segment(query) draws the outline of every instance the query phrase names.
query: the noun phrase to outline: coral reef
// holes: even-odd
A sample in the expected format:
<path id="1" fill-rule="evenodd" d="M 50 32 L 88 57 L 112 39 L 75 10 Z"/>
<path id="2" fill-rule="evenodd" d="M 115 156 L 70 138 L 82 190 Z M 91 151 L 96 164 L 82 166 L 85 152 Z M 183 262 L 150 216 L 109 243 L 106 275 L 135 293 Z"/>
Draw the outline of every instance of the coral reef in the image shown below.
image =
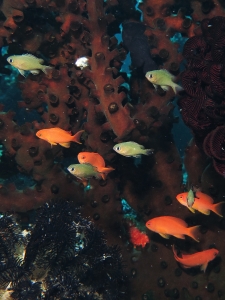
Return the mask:
<path id="1" fill-rule="evenodd" d="M 0 249 L 2 260 L 0 282 L 2 288 L 11 287 L 3 296 L 15 299 L 120 299 L 202 299 L 223 298 L 225 293 L 223 281 L 225 266 L 219 257 L 209 264 L 206 277 L 198 270 L 186 270 L 177 265 L 170 245 L 175 244 L 184 252 L 196 252 L 212 246 L 218 248 L 220 255 L 224 252 L 223 240 L 225 221 L 214 215 L 207 216 L 193 215 L 176 201 L 176 195 L 192 185 L 201 187 L 202 191 L 212 196 L 216 202 L 222 201 L 224 196 L 224 80 L 224 22 L 223 1 L 169 1 L 149 0 L 141 1 L 101 0 L 47 0 L 1 0 L 0 45 L 7 47 L 7 55 L 18 55 L 30 53 L 44 60 L 52 69 L 48 74 L 28 75 L 24 78 L 20 75 L 16 78 L 21 94 L 7 96 L 9 105 L 1 106 L 0 121 L 0 140 L 3 147 L 3 155 L 1 159 L 2 179 L 7 179 L 16 174 L 23 174 L 31 179 L 32 186 L 28 185 L 21 190 L 13 183 L 0 185 L 0 211 L 13 213 L 21 224 L 32 224 L 32 213 L 37 215 L 34 227 L 25 239 L 19 230 L 19 225 L 6 215 L 0 219 L 1 230 L 8 233 L 6 238 L 0 234 L 2 241 Z M 185 188 L 182 181 L 182 161 L 173 138 L 172 129 L 177 120 L 173 113 L 176 104 L 173 91 L 156 90 L 145 78 L 146 68 L 166 68 L 181 81 L 184 91 L 179 97 L 178 103 L 184 122 L 193 130 L 193 139 L 186 149 L 185 164 L 188 175 L 188 183 Z M 163 215 L 169 215 L 181 218 L 187 222 L 189 226 L 200 225 L 200 244 L 196 245 L 196 241 L 172 239 L 167 242 L 155 234 L 150 234 L 144 226 L 146 220 Z M 86 188 L 74 177 L 66 172 L 68 165 L 73 163 L 80 151 L 98 152 L 115 171 L 111 172 L 105 180 L 90 179 Z M 59 127 L 74 134 L 83 129 L 82 145 L 72 143 L 70 148 L 65 149 L 58 145 L 53 146 L 35 136 L 38 129 Z M 112 150 L 115 143 L 132 140 L 154 150 L 154 155 L 141 158 L 138 163 L 134 158 L 120 156 Z M 187 40 L 182 53 L 178 50 L 179 44 L 173 42 L 175 32 Z M 120 71 L 128 51 L 132 60 L 129 74 Z M 136 213 L 124 219 L 123 198 Z M 2 74 L 10 75 L 5 56 L 2 52 L 0 68 Z M 74 64 L 79 57 L 87 57 L 88 65 L 82 69 Z M 122 42 L 118 44 L 115 34 L 120 33 L 120 24 L 124 29 Z M 17 249 L 26 249 L 24 259 L 18 259 Z M 136 235 L 130 238 L 130 228 L 136 228 Z M 107 244 L 102 233 L 97 227 L 106 232 Z M 9 85 L 5 84 L 3 89 L 6 95 Z M 124 275 L 122 269 L 122 260 L 126 266 Z M 64 199 L 64 204 L 59 204 L 57 199 Z M 77 214 L 77 207 L 80 207 L 81 216 Z M 33 121 L 28 120 L 27 113 Z M 87 216 L 93 223 L 86 220 Z"/>
<path id="2" fill-rule="evenodd" d="M 129 299 L 127 291 L 126 278 L 122 271 L 123 265 L 119 249 L 115 246 L 107 247 L 103 232 L 94 227 L 92 223 L 80 216 L 76 207 L 64 199 L 46 203 L 37 213 L 36 225 L 25 230 L 26 237 L 18 224 L 9 216 L 4 216 L 0 218 L 1 236 L 1 265 L 0 288 L 10 287 L 9 292 L 12 299 L 102 299 Z"/>

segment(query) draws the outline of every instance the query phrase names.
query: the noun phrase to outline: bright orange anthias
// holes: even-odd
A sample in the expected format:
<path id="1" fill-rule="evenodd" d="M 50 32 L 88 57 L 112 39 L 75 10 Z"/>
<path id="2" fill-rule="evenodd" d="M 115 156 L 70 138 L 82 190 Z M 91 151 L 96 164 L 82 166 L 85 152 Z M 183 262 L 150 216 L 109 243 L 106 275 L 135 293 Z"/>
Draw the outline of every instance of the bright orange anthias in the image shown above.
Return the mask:
<path id="1" fill-rule="evenodd" d="M 185 235 L 189 236 L 190 237 L 196 241 L 199 242 L 198 237 L 197 239 L 198 230 L 199 226 L 196 226 L 188 228 L 188 224 L 184 221 L 182 219 L 170 216 L 160 216 L 162 217 L 157 217 L 150 220 L 146 222 L 146 227 L 152 231 L 153 231 L 161 235 L 162 237 L 167 239 L 172 235 L 176 237 L 181 239 L 185 239 Z"/>
<path id="2" fill-rule="evenodd" d="M 75 135 L 71 135 L 71 132 L 63 130 L 63 129 L 55 127 L 55 128 L 44 129 L 37 131 L 36 135 L 37 137 L 46 141 L 52 145 L 50 146 L 59 144 L 62 146 L 66 148 L 69 148 L 70 146 L 70 142 L 75 142 L 81 144 L 80 139 L 81 136 L 84 131 L 85 130 L 78 131 Z"/>
<path id="3" fill-rule="evenodd" d="M 131 242 L 134 246 L 134 247 L 139 246 L 145 247 L 146 244 L 149 243 L 149 238 L 146 234 L 142 232 L 137 228 L 133 226 L 132 225 L 129 229 L 130 240 Z"/>
<path id="4" fill-rule="evenodd" d="M 107 174 L 115 169 L 111 167 L 105 167 L 105 162 L 103 158 L 100 154 L 93 152 L 80 152 L 77 157 L 80 164 L 82 164 L 86 163 L 90 164 L 96 168 L 98 172 L 108 175 Z"/>
<path id="5" fill-rule="evenodd" d="M 185 268 L 190 268 L 192 267 L 201 266 L 201 270 L 202 270 L 205 272 L 209 262 L 215 259 L 219 252 L 216 248 L 215 250 L 214 248 L 198 252 L 193 254 L 187 255 L 182 254 L 182 257 L 178 257 L 177 253 L 173 245 L 172 250 L 173 248 L 174 258 Z"/>
<path id="6" fill-rule="evenodd" d="M 187 203 L 187 198 L 188 192 L 181 193 L 176 196 L 176 198 L 179 202 L 181 204 L 185 206 L 193 213 L 195 213 L 195 209 L 196 210 L 206 215 L 210 215 L 210 211 L 212 211 L 221 217 L 223 217 L 222 212 L 222 206 L 225 202 L 224 201 L 219 203 L 213 204 L 214 201 L 210 196 L 199 191 L 198 190 L 195 194 L 195 197 L 193 205 L 190 208 Z"/>

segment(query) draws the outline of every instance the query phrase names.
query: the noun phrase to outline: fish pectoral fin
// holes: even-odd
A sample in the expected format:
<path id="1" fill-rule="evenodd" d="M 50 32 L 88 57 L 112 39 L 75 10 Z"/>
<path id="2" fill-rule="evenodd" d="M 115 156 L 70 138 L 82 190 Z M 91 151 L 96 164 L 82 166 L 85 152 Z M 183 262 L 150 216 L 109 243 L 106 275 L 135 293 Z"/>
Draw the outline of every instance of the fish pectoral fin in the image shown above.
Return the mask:
<path id="1" fill-rule="evenodd" d="M 155 89 L 159 88 L 158 87 L 158 85 L 152 83 Z"/>
<path id="2" fill-rule="evenodd" d="M 185 236 L 182 234 L 175 234 L 177 235 L 172 235 L 175 237 L 181 239 L 185 239 Z"/>
<path id="3" fill-rule="evenodd" d="M 188 209 L 193 213 L 195 213 L 195 209 L 194 209 L 191 207 L 187 206 Z"/>
<path id="4" fill-rule="evenodd" d="M 38 70 L 30 70 L 30 72 L 34 75 L 36 75 L 40 73 L 40 71 Z"/>
<path id="5" fill-rule="evenodd" d="M 204 271 L 204 274 L 208 265 L 208 262 L 205 263 L 201 265 L 201 270 Z"/>
<path id="6" fill-rule="evenodd" d="M 21 69 L 18 69 L 19 73 L 23 76 L 25 77 L 25 71 Z"/>
<path id="7" fill-rule="evenodd" d="M 199 212 L 206 215 L 210 215 L 210 210 L 206 209 L 198 209 Z"/>
<path id="8" fill-rule="evenodd" d="M 160 235 L 161 236 L 166 239 L 169 239 L 170 237 L 170 235 L 161 233 L 159 233 Z"/>
<path id="9" fill-rule="evenodd" d="M 169 86 L 163 86 L 162 84 L 161 88 L 165 91 L 168 91 L 169 90 Z"/>
<path id="10" fill-rule="evenodd" d="M 70 142 L 67 142 L 63 143 L 59 143 L 62 147 L 69 148 L 70 148 Z"/>

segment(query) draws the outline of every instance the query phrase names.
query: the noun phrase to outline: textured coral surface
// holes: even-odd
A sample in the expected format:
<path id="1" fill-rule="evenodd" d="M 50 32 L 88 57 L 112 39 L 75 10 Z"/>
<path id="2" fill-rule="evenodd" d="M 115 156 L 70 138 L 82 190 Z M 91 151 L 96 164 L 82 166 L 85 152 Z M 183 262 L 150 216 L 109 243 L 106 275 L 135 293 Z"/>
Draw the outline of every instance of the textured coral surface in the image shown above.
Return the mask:
<path id="1" fill-rule="evenodd" d="M 89 217 L 98 228 L 104 231 L 109 247 L 119 245 L 122 254 L 128 289 L 123 293 L 118 293 L 118 299 L 158 299 L 191 299 L 200 300 L 225 299 L 224 277 L 225 273 L 224 252 L 225 220 L 212 213 L 208 216 L 198 213 L 192 214 L 188 209 L 177 202 L 176 195 L 194 186 L 211 196 L 215 202 L 224 201 L 224 160 L 224 69 L 225 53 L 224 27 L 224 1 L 174 1 L 144 0 L 138 5 L 137 1 L 95 0 L 46 0 L 1 0 L 0 5 L 0 44 L 7 47 L 8 56 L 29 53 L 45 60 L 45 64 L 53 67 L 46 75 L 42 71 L 37 75 L 17 76 L 16 81 L 22 96 L 11 100 L 18 103 L 17 111 L 24 109 L 24 121 L 16 120 L 17 112 L 7 111 L 2 105 L 0 116 L 0 140 L 3 147 L 3 156 L 1 160 L 2 178 L 9 178 L 13 173 L 27 175 L 33 183 L 21 190 L 13 183 L 0 185 L 0 212 L 17 213 L 26 224 L 32 220 L 32 214 L 49 200 L 68 199 L 80 208 L 82 217 Z M 133 42 L 132 64 L 128 75 L 121 71 L 123 61 L 130 50 L 123 43 L 118 43 L 114 35 L 120 32 L 119 25 L 124 22 L 134 22 L 133 26 L 145 25 L 146 29 L 140 39 L 148 43 L 148 55 L 158 67 L 166 69 L 176 76 L 185 90 L 178 97 L 178 106 L 185 124 L 192 130 L 193 137 L 186 149 L 184 161 L 188 177 L 186 187 L 183 182 L 182 160 L 175 144 L 172 129 L 177 119 L 173 114 L 177 98 L 171 88 L 167 92 L 160 88 L 156 90 L 145 77 L 142 68 L 135 66 L 135 53 L 140 53 Z M 103 180 L 90 179 L 86 189 L 78 179 L 65 171 L 69 164 L 76 162 L 77 154 L 82 151 L 98 152 L 114 170 Z M 185 220 L 189 226 L 201 225 L 199 232 L 200 244 L 188 238 L 184 240 L 173 238 L 166 240 L 146 229 L 144 224 L 148 219 L 164 215 L 171 215 Z M 178 246 L 182 252 L 193 253 L 213 246 L 219 250 L 220 256 L 210 263 L 205 275 L 198 269 L 184 269 L 174 260 L 171 244 Z M 74 133 L 84 129 L 80 144 L 72 143 L 67 150 L 59 145 L 53 146 L 35 136 L 38 129 L 57 127 Z M 138 164 L 136 158 L 120 156 L 112 149 L 115 143 L 132 140 L 154 150 L 154 155 L 142 157 Z M 148 235 L 150 243 L 132 241 L 129 235 L 133 227 Z M 76 286 L 77 282 L 70 282 L 58 277 L 60 269 L 55 268 L 55 285 Z M 171 41 L 175 33 L 187 39 L 182 53 L 179 49 L 179 44 Z M 135 212 L 135 216 L 124 217 L 123 198 Z M 1 74 L 8 74 L 6 56 L 2 53 L 0 66 Z M 88 66 L 81 68 L 74 65 L 77 58 L 88 57 Z M 92 291 L 90 298 L 85 298 L 76 290 L 75 299 L 104 299 Z M 21 281 L 18 290 L 29 289 L 29 283 Z M 39 296 L 31 299 L 41 299 L 39 285 L 33 287 Z M 25 117 L 25 112 L 33 116 L 30 123 Z M 45 276 L 48 285 L 52 288 L 52 281 Z M 50 293 L 42 299 L 52 299 Z M 118 286 L 123 285 L 118 279 Z"/>

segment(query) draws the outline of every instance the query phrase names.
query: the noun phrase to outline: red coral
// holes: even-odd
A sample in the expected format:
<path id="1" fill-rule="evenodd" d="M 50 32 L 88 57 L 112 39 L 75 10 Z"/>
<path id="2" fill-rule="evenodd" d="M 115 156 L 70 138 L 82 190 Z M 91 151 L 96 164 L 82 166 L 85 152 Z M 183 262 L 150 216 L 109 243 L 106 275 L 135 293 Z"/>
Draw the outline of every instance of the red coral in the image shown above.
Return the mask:
<path id="1" fill-rule="evenodd" d="M 146 244 L 150 242 L 150 241 L 147 235 L 139 230 L 137 227 L 132 226 L 132 227 L 129 228 L 130 239 L 131 243 L 135 246 L 133 247 L 140 246 L 145 247 Z"/>

